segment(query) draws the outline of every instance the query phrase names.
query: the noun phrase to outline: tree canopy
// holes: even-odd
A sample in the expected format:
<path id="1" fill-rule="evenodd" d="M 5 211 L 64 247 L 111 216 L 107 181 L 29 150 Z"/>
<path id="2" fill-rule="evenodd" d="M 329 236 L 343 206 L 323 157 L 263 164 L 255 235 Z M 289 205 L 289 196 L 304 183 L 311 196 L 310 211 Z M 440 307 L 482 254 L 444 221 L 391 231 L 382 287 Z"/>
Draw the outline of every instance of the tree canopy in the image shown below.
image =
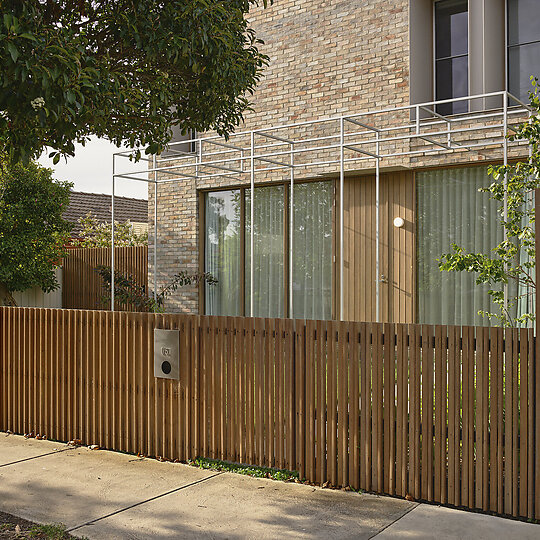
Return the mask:
<path id="1" fill-rule="evenodd" d="M 149 153 L 159 152 L 170 139 L 172 126 L 200 131 L 215 130 L 226 137 L 240 123 L 249 104 L 248 95 L 253 92 L 268 58 L 259 52 L 256 36 L 247 23 L 246 15 L 254 0 L 0 0 L 0 132 L 5 151 L 15 159 L 36 157 L 46 147 L 52 148 L 55 161 L 62 155 L 73 155 L 75 142 L 84 142 L 92 135 L 106 138 L 118 145 L 141 146 Z"/>
<path id="2" fill-rule="evenodd" d="M 61 217 L 69 201 L 69 195 L 72 183 L 53 181 L 52 171 L 32 162 L 25 166 L 19 163 L 3 167 L 0 172 L 0 208 L 0 305 L 5 302 L 4 298 L 13 291 L 21 291 L 38 286 L 46 293 L 58 288 L 54 270 L 61 260 L 72 226 Z"/>
<path id="3" fill-rule="evenodd" d="M 86 216 L 78 219 L 81 230 L 78 235 L 79 239 L 73 243 L 81 247 L 91 248 L 102 247 L 112 247 L 112 228 L 111 223 L 101 222 L 90 212 Z M 144 232 L 138 233 L 132 224 L 129 220 L 124 222 L 115 222 L 115 247 L 139 246 L 148 245 L 148 233 Z"/>

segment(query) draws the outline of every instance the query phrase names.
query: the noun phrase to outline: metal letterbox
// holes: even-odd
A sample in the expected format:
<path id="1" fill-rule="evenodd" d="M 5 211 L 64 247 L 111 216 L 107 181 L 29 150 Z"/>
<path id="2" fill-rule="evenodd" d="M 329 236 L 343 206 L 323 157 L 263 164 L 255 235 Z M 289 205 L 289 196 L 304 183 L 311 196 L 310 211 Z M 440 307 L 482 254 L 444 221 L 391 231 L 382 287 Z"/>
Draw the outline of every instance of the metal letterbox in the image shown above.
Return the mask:
<path id="1" fill-rule="evenodd" d="M 179 330 L 170 330 L 154 329 L 154 376 L 157 378 L 162 378 L 178 380 L 180 375 L 179 362 Z"/>

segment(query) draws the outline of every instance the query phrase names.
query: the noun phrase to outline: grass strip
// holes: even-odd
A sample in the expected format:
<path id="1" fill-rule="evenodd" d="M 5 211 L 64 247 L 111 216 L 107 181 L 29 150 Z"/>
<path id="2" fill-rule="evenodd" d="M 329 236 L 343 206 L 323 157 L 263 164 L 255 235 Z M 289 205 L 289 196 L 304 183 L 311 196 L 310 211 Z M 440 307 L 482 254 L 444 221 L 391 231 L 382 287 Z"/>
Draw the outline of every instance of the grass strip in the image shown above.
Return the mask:
<path id="1" fill-rule="evenodd" d="M 198 457 L 194 460 L 187 462 L 191 465 L 203 469 L 213 470 L 223 472 L 230 472 L 249 476 L 257 478 L 267 478 L 280 481 L 291 482 L 298 482 L 300 481 L 298 472 L 288 470 L 237 464 L 214 459 Z"/>

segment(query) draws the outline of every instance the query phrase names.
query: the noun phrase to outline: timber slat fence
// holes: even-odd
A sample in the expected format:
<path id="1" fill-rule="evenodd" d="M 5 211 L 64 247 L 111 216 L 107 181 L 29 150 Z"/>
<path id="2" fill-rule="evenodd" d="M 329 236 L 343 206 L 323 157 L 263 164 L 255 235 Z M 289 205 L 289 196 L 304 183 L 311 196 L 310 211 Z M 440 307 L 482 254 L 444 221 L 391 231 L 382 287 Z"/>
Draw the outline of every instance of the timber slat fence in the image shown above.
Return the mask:
<path id="1" fill-rule="evenodd" d="M 299 470 L 300 477 L 316 483 L 345 486 L 389 494 L 527 518 L 540 518 L 539 400 L 540 370 L 535 369 L 535 340 L 532 330 L 272 319 L 209 317 L 0 307 L 1 368 L 0 429 L 21 433 L 35 432 L 63 442 L 74 438 L 109 449 L 181 460 L 202 456 L 256 465 Z M 180 329 L 181 371 L 180 382 L 153 378 L 153 328 Z"/>
<path id="2" fill-rule="evenodd" d="M 78 248 L 70 249 L 63 262 L 62 307 L 69 309 L 109 309 L 110 305 L 104 304 L 103 299 L 108 293 L 104 288 L 102 279 L 95 270 L 100 265 L 111 267 L 111 248 Z M 136 284 L 148 290 L 148 246 L 129 246 L 115 248 L 115 271 L 127 276 L 131 276 L 135 280 Z M 138 311 L 134 305 L 124 306 L 117 304 L 114 309 L 121 311 Z"/>

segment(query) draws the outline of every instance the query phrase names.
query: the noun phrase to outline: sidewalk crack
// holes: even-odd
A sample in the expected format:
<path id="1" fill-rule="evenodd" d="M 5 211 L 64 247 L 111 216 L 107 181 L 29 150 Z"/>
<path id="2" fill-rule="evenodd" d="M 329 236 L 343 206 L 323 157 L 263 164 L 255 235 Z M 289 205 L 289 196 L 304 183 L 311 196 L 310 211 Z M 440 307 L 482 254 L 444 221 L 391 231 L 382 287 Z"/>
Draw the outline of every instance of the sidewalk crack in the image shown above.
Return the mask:
<path id="1" fill-rule="evenodd" d="M 57 450 L 43 454 L 22 459 L 11 462 L 10 463 L 0 464 L 0 468 L 13 465 L 31 460 L 56 454 L 61 453 L 74 448 L 63 448 L 65 449 Z"/>
<path id="2" fill-rule="evenodd" d="M 418 507 L 420 503 L 416 503 L 410 508 L 400 516 L 394 520 L 383 527 L 378 531 L 374 534 L 367 539 L 370 540 L 374 538 L 380 534 L 385 530 L 400 520 L 413 510 Z"/>
<path id="3" fill-rule="evenodd" d="M 93 524 L 97 522 L 134 508 L 166 496 L 209 480 L 223 474 L 221 471 L 208 477 L 198 480 L 163 493 L 115 511 L 66 530 L 66 532 L 71 532 Z"/>

